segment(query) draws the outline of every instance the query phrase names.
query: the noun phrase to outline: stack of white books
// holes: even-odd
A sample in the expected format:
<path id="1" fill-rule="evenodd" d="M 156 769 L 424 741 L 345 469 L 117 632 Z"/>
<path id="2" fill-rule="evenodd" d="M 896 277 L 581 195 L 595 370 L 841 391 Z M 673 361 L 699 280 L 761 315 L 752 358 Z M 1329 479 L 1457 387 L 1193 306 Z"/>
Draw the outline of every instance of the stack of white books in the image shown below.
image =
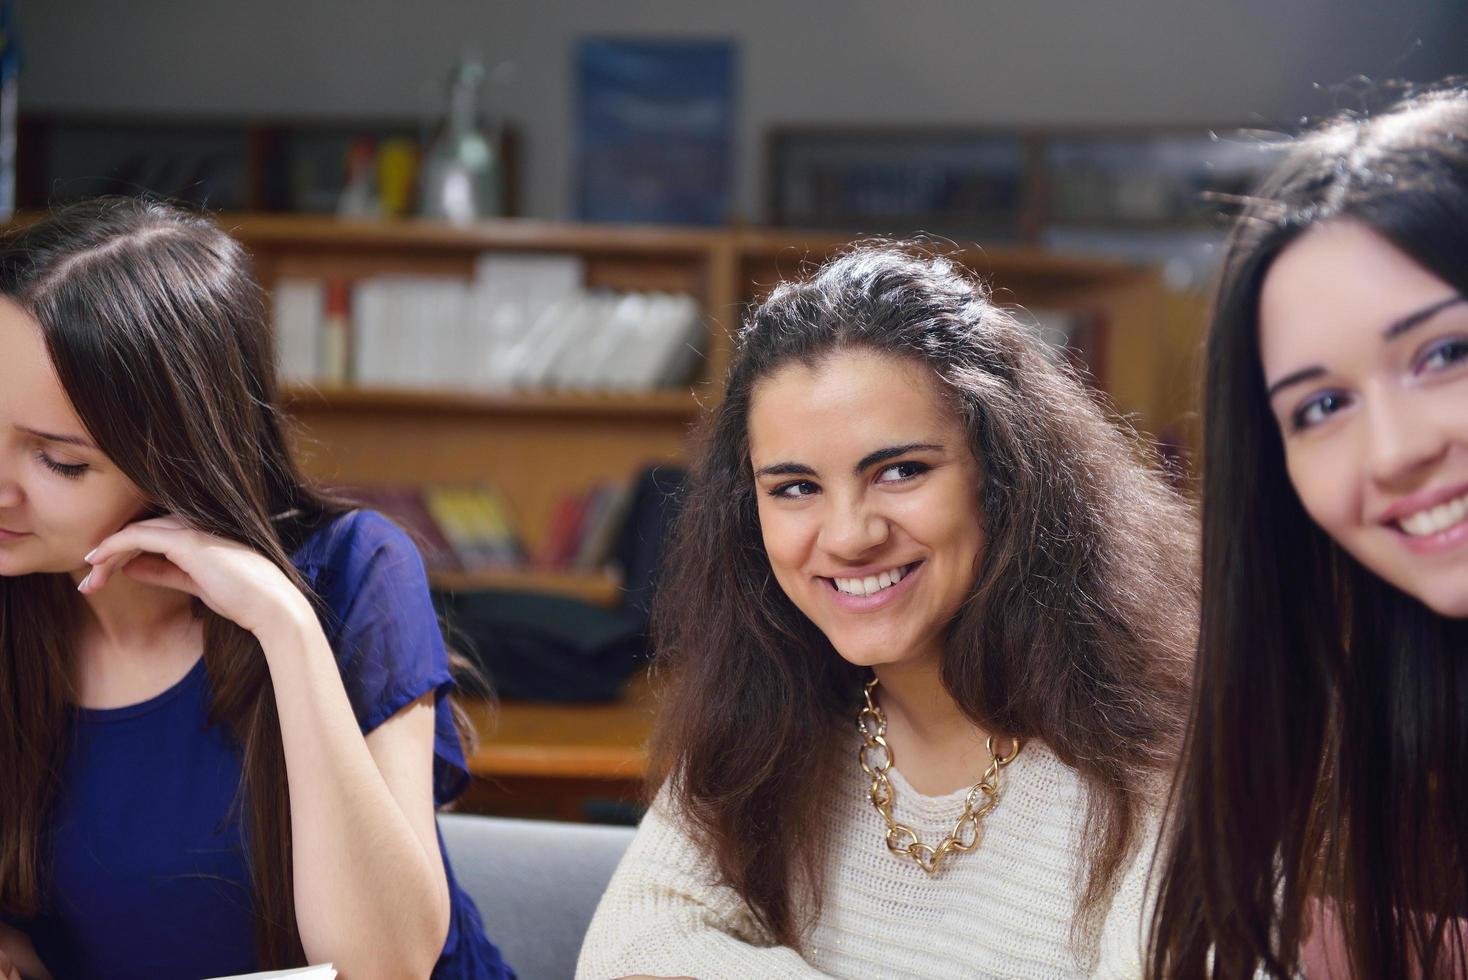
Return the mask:
<path id="1" fill-rule="evenodd" d="M 351 285 L 349 381 L 357 386 L 492 392 L 539 391 L 645 391 L 679 386 L 691 380 L 703 355 L 707 333 L 699 301 L 687 294 L 586 290 L 581 259 L 562 254 L 494 252 L 479 257 L 472 279 L 416 276 L 380 276 L 358 280 Z M 326 285 L 316 280 L 286 279 L 274 286 L 274 314 L 282 377 L 286 382 L 313 383 L 325 379 Z"/>

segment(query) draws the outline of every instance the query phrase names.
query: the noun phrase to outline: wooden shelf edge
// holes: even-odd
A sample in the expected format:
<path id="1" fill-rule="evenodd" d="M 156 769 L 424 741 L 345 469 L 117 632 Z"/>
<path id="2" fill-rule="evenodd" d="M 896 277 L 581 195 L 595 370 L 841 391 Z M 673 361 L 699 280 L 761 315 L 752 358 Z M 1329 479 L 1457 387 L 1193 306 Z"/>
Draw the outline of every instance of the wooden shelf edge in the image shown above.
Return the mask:
<path id="1" fill-rule="evenodd" d="M 951 255 L 985 275 L 993 277 L 1001 288 L 1014 281 L 1043 280 L 1084 284 L 1148 274 L 1150 270 L 1144 265 L 1110 257 L 1077 256 L 1033 246 L 1002 244 L 986 246 L 981 243 L 961 242 L 945 245 L 945 240 L 939 239 L 932 243 L 937 252 Z M 828 230 L 749 229 L 732 233 L 736 248 L 744 259 L 788 259 L 795 263 L 803 261 L 819 262 L 826 256 L 859 241 L 878 240 L 882 237 L 854 232 L 845 234 Z"/>
<path id="2" fill-rule="evenodd" d="M 622 599 L 622 582 L 616 574 L 601 571 L 583 572 L 530 569 L 505 569 L 474 571 L 436 571 L 430 573 L 430 582 L 434 587 L 447 591 L 487 590 L 542 593 L 572 597 L 598 605 L 613 606 Z"/>
<path id="3" fill-rule="evenodd" d="M 640 781 L 646 776 L 647 758 L 644 750 L 636 748 L 610 747 L 553 747 L 547 746 L 490 744 L 480 748 L 467 760 L 470 773 L 478 777 L 523 777 L 596 779 L 626 781 Z"/>
<path id="4" fill-rule="evenodd" d="M 327 245 L 337 248 L 394 249 L 408 247 L 461 251 L 479 249 L 664 254 L 704 258 L 717 242 L 721 231 L 658 226 L 577 224 L 513 218 L 491 219 L 464 226 L 416 218 L 396 220 L 345 219 L 312 215 L 245 213 L 223 213 L 216 216 L 219 225 L 246 245 L 299 248 Z"/>
<path id="5" fill-rule="evenodd" d="M 320 387 L 293 383 L 282 388 L 282 401 L 290 411 L 363 412 L 379 411 L 460 414 L 642 418 L 693 421 L 701 411 L 700 395 L 688 388 L 640 392 L 559 392 L 483 393 L 404 388 Z"/>

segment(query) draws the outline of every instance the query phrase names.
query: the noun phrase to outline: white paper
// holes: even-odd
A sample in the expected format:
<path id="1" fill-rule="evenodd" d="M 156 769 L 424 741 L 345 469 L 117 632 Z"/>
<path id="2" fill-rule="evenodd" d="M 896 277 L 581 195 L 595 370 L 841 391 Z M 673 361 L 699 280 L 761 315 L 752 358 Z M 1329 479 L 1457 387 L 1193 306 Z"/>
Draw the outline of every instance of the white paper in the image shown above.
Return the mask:
<path id="1" fill-rule="evenodd" d="M 300 978 L 300 980 L 335 980 L 337 973 L 330 963 L 277 971 L 258 972 L 245 975 L 236 975 L 228 977 L 212 978 L 212 980 L 273 980 L 273 978 Z"/>

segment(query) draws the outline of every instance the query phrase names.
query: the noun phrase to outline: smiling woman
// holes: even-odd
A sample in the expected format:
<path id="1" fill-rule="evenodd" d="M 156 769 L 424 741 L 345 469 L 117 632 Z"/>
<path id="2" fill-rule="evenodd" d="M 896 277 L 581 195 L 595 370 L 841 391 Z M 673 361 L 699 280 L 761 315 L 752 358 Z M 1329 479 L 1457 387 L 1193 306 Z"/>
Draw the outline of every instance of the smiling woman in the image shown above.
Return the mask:
<path id="1" fill-rule="evenodd" d="M 1389 977 L 1468 975 L 1468 480 L 1468 92 L 1441 91 L 1420 96 L 1378 116 L 1334 119 L 1306 137 L 1252 199 L 1231 239 L 1207 347 L 1203 537 L 1203 614 L 1196 701 L 1156 925 L 1153 975 L 1238 977 L 1266 975 Z"/>
<path id="2" fill-rule="evenodd" d="M 656 799 L 592 923 L 577 972 L 588 980 L 632 973 L 732 977 L 1134 976 L 1139 971 L 1149 830 L 1178 745 L 1196 611 L 1191 514 L 1124 434 L 1106 421 L 1080 381 L 955 263 L 895 246 L 865 246 L 832 260 L 806 280 L 783 284 L 747 318 L 723 400 L 708 422 L 655 620 L 656 646 L 670 678 L 655 740 Z"/>
<path id="3" fill-rule="evenodd" d="M 1283 438 L 1287 471 L 1308 515 L 1358 561 L 1445 616 L 1468 617 L 1468 565 L 1454 555 L 1468 531 L 1468 461 L 1438 460 L 1455 447 L 1468 447 L 1468 420 L 1461 383 L 1468 374 L 1468 297 L 1414 261 L 1368 225 L 1346 221 L 1319 224 L 1281 253 L 1265 278 L 1260 295 L 1260 353 L 1270 402 Z"/>

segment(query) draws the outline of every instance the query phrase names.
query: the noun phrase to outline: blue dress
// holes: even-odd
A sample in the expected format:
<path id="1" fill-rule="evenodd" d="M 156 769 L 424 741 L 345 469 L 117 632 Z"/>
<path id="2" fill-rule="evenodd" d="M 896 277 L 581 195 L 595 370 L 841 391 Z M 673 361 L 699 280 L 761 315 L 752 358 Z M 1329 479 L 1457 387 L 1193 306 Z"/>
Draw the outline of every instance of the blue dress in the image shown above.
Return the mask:
<path id="1" fill-rule="evenodd" d="M 258 970 L 247 859 L 236 798 L 242 776 L 241 753 L 222 726 L 208 725 L 209 681 L 202 659 L 178 684 L 146 702 L 116 709 L 74 711 L 61 791 L 52 816 L 44 912 L 19 924 L 56 980 L 78 978 L 198 980 Z M 436 705 L 434 795 L 439 806 L 459 796 L 468 781 L 466 766 L 446 698 L 452 687 L 445 651 L 418 552 L 403 532 L 375 512 L 357 511 L 330 520 L 299 548 L 292 560 L 323 602 L 322 624 L 364 735 L 420 697 L 433 691 Z M 485 934 L 478 911 L 456 882 L 445 856 L 452 906 L 449 932 L 433 978 L 514 978 Z"/>

